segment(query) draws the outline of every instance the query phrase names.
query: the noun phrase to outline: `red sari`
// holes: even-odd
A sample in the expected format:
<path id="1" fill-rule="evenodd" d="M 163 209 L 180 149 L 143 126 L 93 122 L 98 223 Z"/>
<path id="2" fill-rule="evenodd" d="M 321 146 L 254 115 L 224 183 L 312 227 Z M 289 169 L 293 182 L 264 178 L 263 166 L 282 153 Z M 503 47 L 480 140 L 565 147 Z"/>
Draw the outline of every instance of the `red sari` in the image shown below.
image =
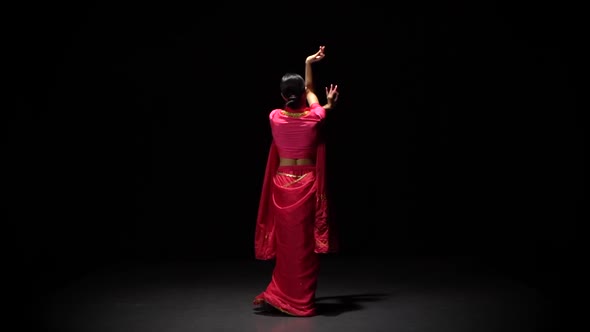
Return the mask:
<path id="1" fill-rule="evenodd" d="M 335 230 L 328 217 L 328 202 L 326 194 L 325 163 L 325 146 L 323 142 L 318 143 L 315 165 L 287 166 L 278 166 L 279 157 L 273 140 L 270 150 L 263 185 L 255 233 L 255 258 L 262 260 L 276 259 L 271 281 L 265 291 L 255 297 L 254 304 L 261 304 L 265 302 L 288 314 L 296 316 L 315 316 L 315 294 L 317 282 L 319 263 L 317 254 L 335 252 L 337 248 Z"/>

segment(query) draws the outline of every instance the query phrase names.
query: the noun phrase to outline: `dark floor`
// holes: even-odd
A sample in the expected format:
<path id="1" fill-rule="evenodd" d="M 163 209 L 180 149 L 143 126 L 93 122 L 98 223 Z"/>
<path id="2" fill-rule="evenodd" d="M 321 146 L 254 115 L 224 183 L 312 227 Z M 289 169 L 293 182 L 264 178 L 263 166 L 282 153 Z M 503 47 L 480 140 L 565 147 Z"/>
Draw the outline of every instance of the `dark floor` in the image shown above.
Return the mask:
<path id="1" fill-rule="evenodd" d="M 270 277 L 273 263 L 246 259 L 208 260 L 178 263 L 154 264 L 123 263 L 93 272 L 35 295 L 36 300 L 23 309 L 25 320 L 34 326 L 37 331 L 82 332 L 120 332 L 271 331 L 327 331 L 466 332 L 553 331 L 559 322 L 559 304 L 541 288 L 518 278 L 496 271 L 466 258 L 371 258 L 333 255 L 323 257 L 317 295 L 319 316 L 303 318 L 259 314 L 253 309 L 252 300 L 266 285 Z"/>

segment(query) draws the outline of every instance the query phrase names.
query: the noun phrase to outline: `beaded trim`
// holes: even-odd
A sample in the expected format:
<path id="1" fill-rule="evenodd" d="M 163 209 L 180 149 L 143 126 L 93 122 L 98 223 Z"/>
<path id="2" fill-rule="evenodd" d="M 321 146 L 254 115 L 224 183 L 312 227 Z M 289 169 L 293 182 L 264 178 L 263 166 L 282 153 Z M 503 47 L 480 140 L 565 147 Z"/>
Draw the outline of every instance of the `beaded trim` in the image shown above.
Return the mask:
<path id="1" fill-rule="evenodd" d="M 299 112 L 290 112 L 283 110 L 281 110 L 281 114 L 289 117 L 296 118 L 302 117 L 309 114 L 309 111 Z"/>

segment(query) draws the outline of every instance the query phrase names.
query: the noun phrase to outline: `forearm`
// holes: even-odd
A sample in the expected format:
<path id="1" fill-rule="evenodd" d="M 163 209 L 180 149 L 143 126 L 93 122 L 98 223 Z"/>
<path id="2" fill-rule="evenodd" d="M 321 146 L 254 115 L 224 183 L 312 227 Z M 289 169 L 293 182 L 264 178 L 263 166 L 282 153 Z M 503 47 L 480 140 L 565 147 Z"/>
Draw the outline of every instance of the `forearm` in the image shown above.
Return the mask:
<path id="1" fill-rule="evenodd" d="M 307 61 L 305 63 L 305 87 L 306 87 L 308 91 L 314 91 L 313 79 L 312 68 L 312 63 Z"/>

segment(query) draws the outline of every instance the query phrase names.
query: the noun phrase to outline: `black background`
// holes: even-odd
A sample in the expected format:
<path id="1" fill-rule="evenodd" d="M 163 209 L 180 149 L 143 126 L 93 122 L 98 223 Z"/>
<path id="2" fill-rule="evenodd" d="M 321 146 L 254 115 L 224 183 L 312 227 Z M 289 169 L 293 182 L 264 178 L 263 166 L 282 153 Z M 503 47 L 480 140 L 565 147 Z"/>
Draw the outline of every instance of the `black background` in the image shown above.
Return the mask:
<path id="1" fill-rule="evenodd" d="M 321 101 L 325 101 L 322 87 L 335 82 L 341 91 L 338 109 L 331 112 L 328 122 L 328 167 L 334 214 L 341 229 L 342 255 L 370 255 L 393 257 L 464 255 L 481 258 L 499 269 L 541 284 L 565 284 L 577 262 L 578 224 L 583 188 L 583 123 L 578 117 L 581 25 L 580 10 L 566 3 L 445 1 L 384 4 L 327 3 L 133 2 L 59 2 L 11 5 L 6 45 L 10 100 L 15 121 L 5 121 L 7 199 L 4 220 L 9 227 L 9 253 L 19 279 L 50 280 L 79 275 L 102 266 L 123 261 L 163 261 L 209 259 L 228 257 L 253 258 L 254 225 L 270 138 L 267 112 L 282 105 L 277 84 L 285 71 L 304 72 L 304 59 L 325 44 L 327 57 L 313 67 Z"/>

